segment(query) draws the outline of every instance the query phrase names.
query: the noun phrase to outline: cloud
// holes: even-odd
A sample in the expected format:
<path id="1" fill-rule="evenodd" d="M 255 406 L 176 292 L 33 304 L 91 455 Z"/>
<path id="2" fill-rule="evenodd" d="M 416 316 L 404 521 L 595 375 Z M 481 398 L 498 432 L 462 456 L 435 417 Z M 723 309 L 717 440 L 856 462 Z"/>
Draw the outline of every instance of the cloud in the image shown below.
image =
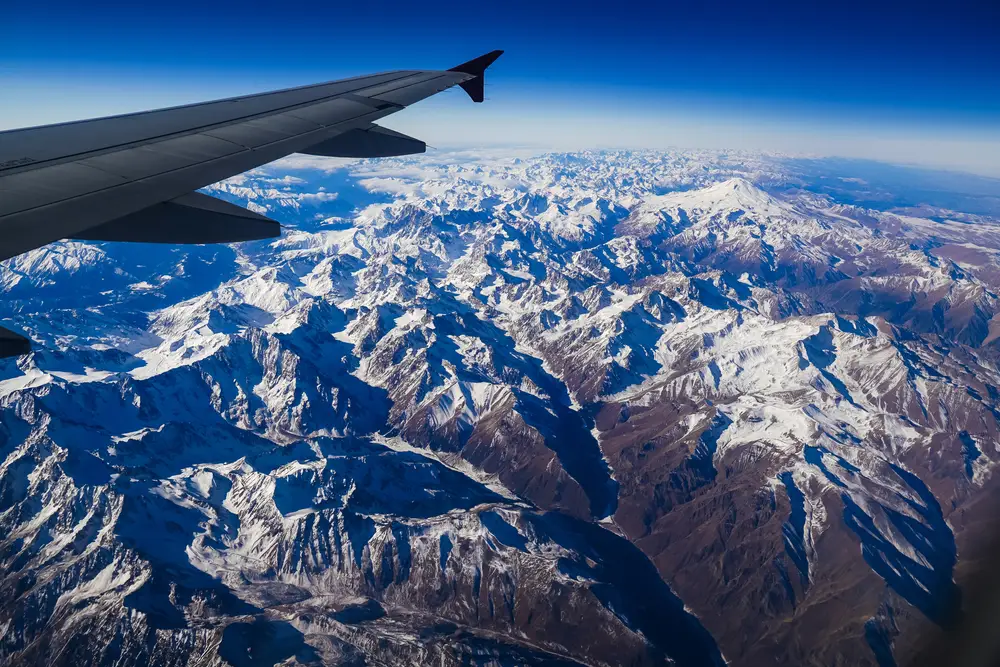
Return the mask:
<path id="1" fill-rule="evenodd" d="M 332 192 L 317 192 L 315 193 L 303 193 L 294 195 L 293 198 L 300 201 L 311 202 L 326 202 L 335 200 L 338 196 L 338 193 Z"/>
<path id="2" fill-rule="evenodd" d="M 288 185 L 303 184 L 307 182 L 307 181 L 301 178 L 290 175 L 286 175 L 282 177 L 262 178 L 259 182 L 274 185 Z"/>
<path id="3" fill-rule="evenodd" d="M 341 169 L 357 161 L 344 158 L 336 158 L 293 154 L 268 164 L 260 169 L 267 171 L 274 170 L 280 172 L 290 170 L 317 170 L 329 173 Z"/>
<path id="4" fill-rule="evenodd" d="M 404 195 L 417 192 L 420 188 L 418 184 L 393 178 L 367 178 L 359 181 L 360 185 L 373 192 L 382 192 L 397 195 Z"/>

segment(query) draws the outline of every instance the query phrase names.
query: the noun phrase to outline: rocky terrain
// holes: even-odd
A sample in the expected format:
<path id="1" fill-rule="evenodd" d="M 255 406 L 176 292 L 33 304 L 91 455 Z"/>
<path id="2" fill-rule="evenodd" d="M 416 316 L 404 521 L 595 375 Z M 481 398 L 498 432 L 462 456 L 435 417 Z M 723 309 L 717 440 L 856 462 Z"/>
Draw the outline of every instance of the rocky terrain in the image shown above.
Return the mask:
<path id="1" fill-rule="evenodd" d="M 209 192 L 271 216 L 287 225 L 281 240 L 200 248 L 62 242 L 0 264 L 4 324 L 33 338 L 35 352 L 0 364 L 0 662 L 9 665 L 396 665 L 900 665 L 960 613 L 970 574 L 981 563 L 999 492 L 993 472 L 1000 457 L 1000 195 L 973 212 L 944 209 L 929 198 L 883 206 L 874 184 L 868 201 L 780 157 L 741 154 L 620 152 L 565 155 L 445 155 L 352 163 L 296 157 L 216 185 Z"/>

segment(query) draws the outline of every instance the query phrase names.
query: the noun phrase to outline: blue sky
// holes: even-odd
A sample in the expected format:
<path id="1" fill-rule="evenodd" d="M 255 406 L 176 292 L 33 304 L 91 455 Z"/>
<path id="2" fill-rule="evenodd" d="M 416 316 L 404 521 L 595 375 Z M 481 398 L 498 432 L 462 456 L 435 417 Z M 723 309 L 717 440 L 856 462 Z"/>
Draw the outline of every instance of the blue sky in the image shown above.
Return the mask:
<path id="1" fill-rule="evenodd" d="M 546 3 L 524 1 L 480 3 L 357 2 L 163 2 L 152 8 L 138 3 L 76 3 L 12 0 L 0 28 L 0 129 L 211 99 L 389 69 L 447 67 L 497 47 L 508 51 L 490 73 L 487 104 L 474 107 L 457 91 L 426 101 L 385 123 L 439 146 L 512 144 L 561 149 L 669 146 L 744 149 L 871 158 L 962 169 L 1000 176 L 1000 10 L 995 3 L 957 1 L 932 7 L 914 4 L 770 2 Z"/>

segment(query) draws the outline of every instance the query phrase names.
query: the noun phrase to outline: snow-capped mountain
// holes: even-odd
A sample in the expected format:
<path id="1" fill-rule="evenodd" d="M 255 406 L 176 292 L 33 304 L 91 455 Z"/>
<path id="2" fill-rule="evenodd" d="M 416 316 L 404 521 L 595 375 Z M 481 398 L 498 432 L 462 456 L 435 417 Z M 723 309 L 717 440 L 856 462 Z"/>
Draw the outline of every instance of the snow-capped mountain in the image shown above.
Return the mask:
<path id="1" fill-rule="evenodd" d="M 209 191 L 285 222 L 285 235 L 274 242 L 185 248 L 63 242 L 0 264 L 8 326 L 26 331 L 37 350 L 0 366 L 0 658 L 6 664 L 587 664 L 894 664 L 909 657 L 959 610 L 970 566 L 981 557 L 1000 451 L 1000 368 L 997 354 L 1000 226 L 990 215 L 867 206 L 812 186 L 798 168 L 775 156 L 628 152 L 567 155 L 418 158 L 350 163 L 294 158 L 213 186 Z"/>

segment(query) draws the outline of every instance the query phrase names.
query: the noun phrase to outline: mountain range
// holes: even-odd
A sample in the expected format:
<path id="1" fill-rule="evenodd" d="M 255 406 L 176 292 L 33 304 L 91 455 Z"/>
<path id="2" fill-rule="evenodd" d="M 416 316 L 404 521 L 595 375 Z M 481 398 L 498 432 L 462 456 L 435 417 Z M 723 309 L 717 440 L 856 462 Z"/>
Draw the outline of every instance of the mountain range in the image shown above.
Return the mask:
<path id="1" fill-rule="evenodd" d="M 461 154 L 355 162 L 295 157 L 212 186 L 206 191 L 282 221 L 282 239 L 231 246 L 161 246 L 63 242 L 0 264 L 5 324 L 30 336 L 36 351 L 0 364 L 0 659 L 6 665 L 395 665 L 903 665 L 959 614 L 976 570 L 985 562 L 1000 489 L 993 473 L 1000 456 L 1000 183 L 965 211 L 942 206 L 939 192 L 889 192 L 878 183 L 776 156 L 737 153 L 623 151 L 570 154 Z"/>

